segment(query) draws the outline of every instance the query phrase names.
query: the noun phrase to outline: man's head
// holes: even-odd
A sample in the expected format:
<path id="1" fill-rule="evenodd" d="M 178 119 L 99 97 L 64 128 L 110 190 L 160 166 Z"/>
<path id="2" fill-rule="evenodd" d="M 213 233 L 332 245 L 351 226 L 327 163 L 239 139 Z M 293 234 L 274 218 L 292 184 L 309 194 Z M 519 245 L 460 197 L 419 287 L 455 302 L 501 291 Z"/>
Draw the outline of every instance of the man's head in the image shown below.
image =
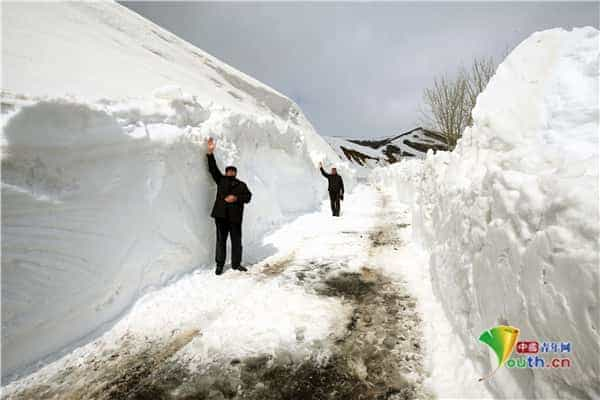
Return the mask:
<path id="1" fill-rule="evenodd" d="M 333 175 L 337 175 L 337 171 L 335 167 L 334 167 L 332 168 L 331 169 L 331 174 Z"/>
<path id="2" fill-rule="evenodd" d="M 237 171 L 236 167 L 232 166 L 227 166 L 225 169 L 225 174 L 226 176 L 235 177 L 237 173 Z"/>

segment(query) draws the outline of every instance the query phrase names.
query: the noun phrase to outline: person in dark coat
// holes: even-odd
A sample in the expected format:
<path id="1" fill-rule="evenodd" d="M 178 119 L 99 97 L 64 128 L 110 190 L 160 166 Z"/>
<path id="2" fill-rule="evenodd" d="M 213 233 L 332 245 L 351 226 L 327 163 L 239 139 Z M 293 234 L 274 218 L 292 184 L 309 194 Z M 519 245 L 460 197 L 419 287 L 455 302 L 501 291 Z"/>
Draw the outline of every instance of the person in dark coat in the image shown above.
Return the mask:
<path id="1" fill-rule="evenodd" d="M 215 220 L 216 228 L 216 252 L 215 256 L 216 264 L 216 275 L 222 274 L 226 256 L 226 245 L 228 236 L 231 235 L 232 258 L 231 256 L 232 268 L 239 271 L 248 271 L 245 267 L 241 266 L 242 252 L 242 224 L 244 205 L 250 202 L 252 196 L 246 184 L 236 178 L 237 170 L 235 167 L 231 166 L 226 167 L 224 176 L 217 166 L 213 153 L 216 147 L 215 141 L 210 137 L 207 142 L 207 150 L 208 168 L 210 173 L 217 185 L 217 193 L 211 215 Z"/>
<path id="2" fill-rule="evenodd" d="M 340 216 L 340 201 L 343 201 L 344 193 L 344 186 L 342 177 L 338 174 L 336 168 L 332 168 L 330 174 L 327 174 L 323 168 L 323 164 L 321 162 L 319 165 L 321 173 L 328 181 L 328 190 L 329 194 L 332 213 L 333 216 Z"/>

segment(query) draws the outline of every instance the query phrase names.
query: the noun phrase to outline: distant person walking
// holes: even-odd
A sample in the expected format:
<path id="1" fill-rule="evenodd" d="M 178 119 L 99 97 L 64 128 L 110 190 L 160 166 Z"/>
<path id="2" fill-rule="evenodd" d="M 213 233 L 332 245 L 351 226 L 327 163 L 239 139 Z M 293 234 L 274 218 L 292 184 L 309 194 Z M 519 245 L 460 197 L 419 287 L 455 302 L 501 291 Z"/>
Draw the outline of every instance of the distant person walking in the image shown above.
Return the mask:
<path id="1" fill-rule="evenodd" d="M 218 168 L 213 153 L 216 147 L 215 141 L 210 137 L 207 141 L 207 155 L 209 171 L 217 185 L 217 193 L 211 215 L 215 220 L 216 228 L 216 252 L 215 256 L 216 264 L 216 269 L 215 273 L 218 275 L 222 274 L 226 258 L 226 245 L 228 236 L 231 235 L 232 260 L 232 268 L 241 271 L 248 271 L 245 267 L 241 266 L 242 252 L 242 221 L 244 208 L 244 204 L 250 203 L 251 197 L 251 193 L 246 184 L 236 178 L 237 170 L 235 166 L 226 166 L 224 176 Z"/>
<path id="2" fill-rule="evenodd" d="M 336 168 L 331 168 L 331 173 L 327 174 L 323 168 L 323 162 L 319 163 L 320 170 L 322 174 L 328 181 L 328 190 L 329 194 L 332 213 L 333 216 L 340 216 L 340 201 L 343 201 L 344 197 L 344 187 L 343 180 L 341 176 L 337 174 Z"/>

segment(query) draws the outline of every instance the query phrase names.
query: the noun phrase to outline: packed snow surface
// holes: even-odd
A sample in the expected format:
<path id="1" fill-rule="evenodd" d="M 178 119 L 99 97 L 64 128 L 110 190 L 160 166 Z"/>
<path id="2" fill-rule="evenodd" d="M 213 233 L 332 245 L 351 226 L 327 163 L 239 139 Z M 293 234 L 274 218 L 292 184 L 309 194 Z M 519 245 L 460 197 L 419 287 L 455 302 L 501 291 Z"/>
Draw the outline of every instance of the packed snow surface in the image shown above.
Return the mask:
<path id="1" fill-rule="evenodd" d="M 405 390 L 409 398 L 428 398 L 430 382 L 440 387 L 437 373 L 431 376 L 424 370 L 420 323 L 423 317 L 415 307 L 415 299 L 405 289 L 404 274 L 414 274 L 412 281 L 420 281 L 426 260 L 407 240 L 410 230 L 405 222 L 409 216 L 406 205 L 392 202 L 371 186 L 361 185 L 346 197 L 341 218 L 332 218 L 327 200 L 320 211 L 303 215 L 264 238 L 264 244 L 274 248 L 274 254 L 254 265 L 245 273 L 229 270 L 217 277 L 211 271 L 197 270 L 172 284 L 143 296 L 122 319 L 100 337 L 39 370 L 4 387 L 3 395 L 8 399 L 51 398 L 123 398 L 139 389 L 155 394 L 166 387 L 172 398 L 196 398 L 214 388 L 233 387 L 226 397 L 255 398 L 260 389 L 247 380 L 259 370 L 261 378 L 258 384 L 268 388 L 271 397 L 281 393 L 268 376 L 300 381 L 288 383 L 305 395 L 281 398 L 305 398 L 307 392 L 344 399 L 337 390 L 359 390 L 369 398 L 379 398 L 373 393 Z M 459 394 L 481 397 L 483 385 L 465 385 L 463 380 L 449 379 L 439 395 Z M 308 362 L 315 364 L 314 375 L 303 380 L 292 372 Z M 327 371 L 341 367 L 347 374 L 329 382 L 318 368 L 320 364 Z M 468 376 L 468 362 L 455 358 L 454 366 Z M 452 348 L 431 348 L 438 353 L 455 354 Z M 417 283 L 427 298 L 431 298 L 431 290 Z M 216 369 L 219 384 L 211 384 Z M 296 365 L 288 371 L 280 363 L 283 359 L 284 365 Z M 453 377 L 460 376 L 460 372 L 450 368 Z M 439 373 L 447 364 L 437 363 Z M 242 380 L 237 367 L 251 366 L 242 370 Z M 435 317 L 435 327 L 444 328 Z M 266 361 L 257 368 L 256 359 Z M 361 279 L 344 281 L 349 276 Z M 356 296 L 364 290 L 366 297 Z"/>
<path id="2" fill-rule="evenodd" d="M 2 91 L 2 368 L 3 378 L 100 334 L 139 297 L 196 268 L 211 267 L 215 232 L 209 214 L 216 188 L 207 172 L 204 142 L 209 135 L 217 139 L 216 161 L 221 168 L 233 163 L 254 196 L 246 211 L 244 227 L 245 262 L 252 262 L 269 255 L 273 249 L 261 243 L 265 234 L 294 216 L 318 208 L 327 188 L 316 167 L 319 161 L 337 161 L 337 156 L 314 130 L 297 106 L 288 98 L 115 3 L 9 3 L 3 4 Z M 337 162 L 349 189 L 352 185 L 352 171 Z"/>
<path id="3" fill-rule="evenodd" d="M 395 165 L 395 169 L 379 169 L 370 182 L 384 194 L 385 206 L 380 209 L 382 220 L 386 220 L 391 232 L 397 231 L 398 241 L 392 246 L 383 246 L 374 254 L 372 263 L 382 267 L 388 275 L 406 283 L 410 293 L 416 298 L 416 307 L 422 318 L 421 329 L 424 347 L 424 366 L 427 372 L 425 384 L 428 389 L 439 398 L 458 399 L 486 399 L 494 397 L 485 385 L 477 381 L 478 373 L 474 364 L 468 357 L 466 348 L 450 323 L 440 299 L 435 296 L 432 286 L 431 272 L 428 266 L 428 254 L 417 241 L 413 241 L 413 228 L 411 222 L 411 202 L 399 195 L 403 193 L 411 193 L 411 186 L 400 191 L 393 184 L 408 184 L 396 176 L 391 179 L 382 179 L 380 172 L 397 170 L 396 166 L 420 165 L 416 162 L 406 162 Z"/>
<path id="4" fill-rule="evenodd" d="M 593 28 L 580 28 L 569 32 L 557 29 L 536 33 L 519 45 L 498 68 L 473 110 L 474 125 L 465 131 L 454 152 L 430 154 L 424 162 L 407 162 L 377 171 L 374 179 L 413 203 L 413 233 L 430 252 L 430 272 L 434 290 L 444 306 L 449 319 L 465 344 L 467 356 L 477 362 L 481 377 L 492 370 L 496 362 L 486 346 L 476 341 L 481 332 L 499 324 L 509 324 L 521 329 L 520 340 L 571 341 L 571 354 L 560 353 L 553 356 L 571 358 L 571 368 L 501 369 L 486 382 L 496 395 L 523 398 L 600 398 L 599 337 L 599 305 L 598 124 L 599 32 Z"/>

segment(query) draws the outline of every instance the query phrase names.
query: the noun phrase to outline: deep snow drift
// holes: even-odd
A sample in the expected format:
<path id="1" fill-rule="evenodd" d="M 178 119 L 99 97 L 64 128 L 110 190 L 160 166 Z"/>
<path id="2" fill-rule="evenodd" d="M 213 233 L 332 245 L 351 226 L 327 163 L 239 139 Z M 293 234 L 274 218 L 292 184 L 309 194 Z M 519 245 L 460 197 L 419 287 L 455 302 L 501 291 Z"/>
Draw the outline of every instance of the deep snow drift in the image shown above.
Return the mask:
<path id="1" fill-rule="evenodd" d="M 246 263 L 271 254 L 273 249 L 262 243 L 263 234 L 298 214 L 318 208 L 327 186 L 316 168 L 318 161 L 338 161 L 336 155 L 318 135 L 293 101 L 238 71 L 115 3 L 60 3 L 33 4 L 3 3 L 2 172 L 2 371 L 4 377 L 101 331 L 143 294 L 195 268 L 212 264 L 214 227 L 209 212 L 216 191 L 206 169 L 204 140 L 210 135 L 216 137 L 218 166 L 234 164 L 254 195 L 245 217 Z M 350 189 L 353 174 L 338 162 Z"/>
<path id="2" fill-rule="evenodd" d="M 596 28 L 582 28 L 568 32 L 558 29 L 536 33 L 519 45 L 500 66 L 484 92 L 480 95 L 473 113 L 474 125 L 466 130 L 455 151 L 430 154 L 423 163 L 410 161 L 377 171 L 374 178 L 380 183 L 393 187 L 402 198 L 413 202 L 413 232 L 429 251 L 433 287 L 446 309 L 446 313 L 465 344 L 468 356 L 478 362 L 482 376 L 496 366 L 487 347 L 476 341 L 481 332 L 499 324 L 510 324 L 521 329 L 521 340 L 571 341 L 572 368 L 501 369 L 488 381 L 491 389 L 498 395 L 523 398 L 598 398 L 600 386 L 598 356 L 600 352 L 598 243 L 599 231 L 598 198 L 598 112 L 599 37 Z"/>

